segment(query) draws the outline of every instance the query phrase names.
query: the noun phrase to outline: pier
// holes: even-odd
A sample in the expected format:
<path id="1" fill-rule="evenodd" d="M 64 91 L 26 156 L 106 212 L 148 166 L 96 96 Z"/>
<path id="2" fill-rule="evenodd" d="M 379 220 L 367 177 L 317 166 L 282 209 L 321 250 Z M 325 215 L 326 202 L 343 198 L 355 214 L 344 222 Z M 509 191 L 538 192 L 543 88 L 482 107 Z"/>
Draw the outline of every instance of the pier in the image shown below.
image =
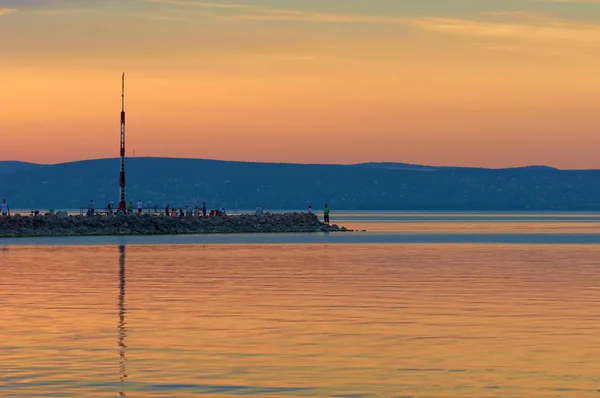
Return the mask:
<path id="1" fill-rule="evenodd" d="M 156 235 L 203 234 L 258 233 L 340 232 L 349 231 L 344 227 L 323 223 L 315 214 L 298 213 L 275 214 L 267 213 L 263 216 L 246 215 L 211 217 L 170 217 L 151 214 L 143 214 L 133 213 L 121 216 L 113 215 L 104 216 L 96 215 L 90 217 L 79 215 L 69 215 L 65 212 L 59 212 L 53 215 L 15 216 L 0 218 L 0 237 L 89 236 L 118 235 Z"/>

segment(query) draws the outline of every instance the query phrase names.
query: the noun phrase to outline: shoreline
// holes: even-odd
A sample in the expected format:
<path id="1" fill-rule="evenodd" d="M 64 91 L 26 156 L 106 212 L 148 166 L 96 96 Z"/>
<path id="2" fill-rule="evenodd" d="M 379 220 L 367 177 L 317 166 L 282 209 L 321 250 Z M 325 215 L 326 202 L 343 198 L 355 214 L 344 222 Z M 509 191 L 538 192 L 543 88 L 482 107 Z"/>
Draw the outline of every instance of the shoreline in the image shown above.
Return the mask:
<path id="1" fill-rule="evenodd" d="M 107 216 L 76 216 L 59 213 L 54 215 L 14 216 L 0 218 L 0 238 L 55 237 L 102 236 L 142 236 L 179 235 L 204 235 L 258 233 L 303 233 L 326 232 L 352 232 L 348 229 L 335 224 L 331 225 L 321 222 L 316 214 L 298 213 L 272 214 L 267 212 L 261 218 L 254 215 L 241 215 L 217 217 L 170 217 L 159 215 L 141 214 L 135 213 L 122 216 L 111 215 Z"/>

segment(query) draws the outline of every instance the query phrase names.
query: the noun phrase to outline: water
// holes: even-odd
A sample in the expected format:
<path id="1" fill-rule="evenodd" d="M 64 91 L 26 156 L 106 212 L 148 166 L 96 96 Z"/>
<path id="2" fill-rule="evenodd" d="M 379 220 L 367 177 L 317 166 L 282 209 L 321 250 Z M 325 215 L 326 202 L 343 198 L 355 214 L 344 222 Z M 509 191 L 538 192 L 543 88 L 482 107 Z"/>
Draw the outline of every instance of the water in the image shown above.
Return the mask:
<path id="1" fill-rule="evenodd" d="M 242 395 L 280 397 L 545 397 L 600 396 L 599 360 L 600 354 L 600 246 L 586 243 L 597 239 L 600 216 L 577 214 L 353 214 L 337 215 L 348 226 L 371 231 L 336 239 L 337 234 L 286 235 L 285 240 L 274 235 L 205 237 L 113 238 L 70 238 L 54 240 L 0 240 L 0 397 L 62 396 L 71 397 L 226 397 Z"/>

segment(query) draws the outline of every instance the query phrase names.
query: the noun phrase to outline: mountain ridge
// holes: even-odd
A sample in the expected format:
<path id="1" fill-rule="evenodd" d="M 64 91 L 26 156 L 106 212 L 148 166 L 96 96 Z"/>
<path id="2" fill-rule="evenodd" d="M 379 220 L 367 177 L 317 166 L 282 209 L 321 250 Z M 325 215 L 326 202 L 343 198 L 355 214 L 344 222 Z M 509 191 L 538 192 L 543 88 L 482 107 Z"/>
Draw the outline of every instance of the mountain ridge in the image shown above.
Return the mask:
<path id="1" fill-rule="evenodd" d="M 307 165 L 330 166 L 352 166 L 356 167 L 391 168 L 438 169 L 472 169 L 497 170 L 531 168 L 545 168 L 559 170 L 561 169 L 545 165 L 533 165 L 493 168 L 478 166 L 429 165 L 425 165 L 399 162 L 366 162 L 345 164 L 339 163 L 306 163 L 284 162 L 270 162 L 248 161 L 228 160 L 204 158 L 188 158 L 150 156 L 146 157 L 127 158 L 126 161 L 133 159 L 162 159 L 183 160 L 204 161 L 219 162 L 251 164 L 296 165 L 302 166 Z M 45 164 L 43 163 L 28 162 L 15 160 L 0 160 L 0 174 L 6 166 L 10 169 L 7 173 L 14 171 L 10 167 L 17 164 L 17 168 L 27 169 L 37 167 L 54 166 L 66 164 L 104 160 L 116 160 L 120 158 L 92 158 Z"/>
<path id="2" fill-rule="evenodd" d="M 20 171 L 32 169 L 45 166 L 47 165 L 34 163 L 12 160 L 6 161 L 0 161 L 0 175 L 12 174 L 12 173 Z"/>
<path id="3" fill-rule="evenodd" d="M 127 159 L 127 200 L 156 203 L 159 208 L 167 204 L 174 206 L 196 205 L 206 200 L 208 207 L 253 208 L 260 204 L 265 208 L 286 210 L 306 208 L 309 204 L 318 209 L 326 202 L 335 209 L 358 210 L 587 210 L 600 209 L 600 170 L 561 170 L 546 166 L 494 169 L 445 166 L 423 166 L 400 163 L 373 163 L 349 165 L 327 164 L 266 163 L 183 158 L 139 157 Z M 45 165 L 28 164 L 23 168 L 3 175 L 0 184 L 0 196 L 8 198 L 12 208 L 84 208 L 92 198 L 99 207 L 118 200 L 119 158 L 104 158 Z"/>

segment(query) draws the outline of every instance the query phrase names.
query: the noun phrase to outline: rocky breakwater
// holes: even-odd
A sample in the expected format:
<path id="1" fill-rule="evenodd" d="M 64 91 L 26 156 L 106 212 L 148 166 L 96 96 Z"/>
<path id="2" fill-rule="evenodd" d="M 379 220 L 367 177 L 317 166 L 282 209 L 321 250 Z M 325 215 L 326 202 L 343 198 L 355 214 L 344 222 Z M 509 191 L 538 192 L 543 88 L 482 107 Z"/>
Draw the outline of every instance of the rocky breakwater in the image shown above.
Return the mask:
<path id="1" fill-rule="evenodd" d="M 242 233 L 282 233 L 305 232 L 325 232 L 348 231 L 345 227 L 330 225 L 320 222 L 317 216 L 313 214 L 295 213 L 281 214 L 266 214 L 261 217 L 250 215 L 241 215 L 211 218 L 177 217 L 172 217 L 144 214 L 132 214 L 124 216 L 69 216 L 64 213 L 59 213 L 55 215 L 15 216 L 0 218 L 0 237 L 64 236 L 135 235 L 209 234 Z"/>

